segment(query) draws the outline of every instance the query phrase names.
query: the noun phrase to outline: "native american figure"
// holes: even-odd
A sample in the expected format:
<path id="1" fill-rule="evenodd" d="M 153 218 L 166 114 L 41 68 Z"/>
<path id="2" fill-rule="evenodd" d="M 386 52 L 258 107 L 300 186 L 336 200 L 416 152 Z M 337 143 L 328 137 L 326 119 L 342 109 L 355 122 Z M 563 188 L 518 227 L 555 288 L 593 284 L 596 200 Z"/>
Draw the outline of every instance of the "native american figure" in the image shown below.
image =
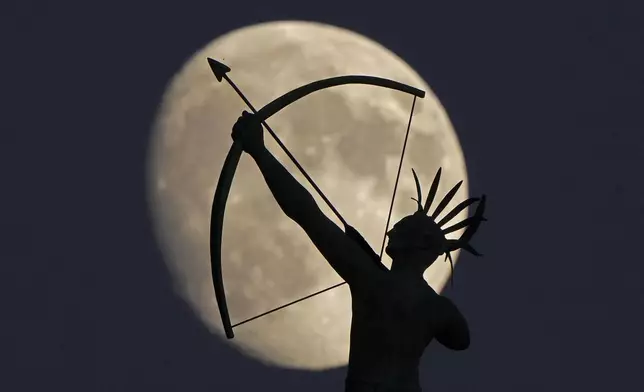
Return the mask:
<path id="1" fill-rule="evenodd" d="M 210 247 L 213 284 L 225 334 L 231 340 L 234 336 L 233 328 L 346 283 L 350 288 L 352 303 L 352 321 L 350 335 L 350 350 L 345 392 L 420 392 L 419 363 L 426 346 L 434 339 L 451 350 L 466 350 L 471 342 L 466 320 L 452 301 L 434 291 L 423 278 L 423 273 L 441 254 L 452 263 L 451 252 L 460 249 L 481 256 L 469 243 L 484 218 L 485 196 L 464 200 L 438 222 L 435 221 L 454 197 L 463 181 L 457 183 L 443 198 L 429 216 L 430 210 L 437 192 L 441 174 L 439 168 L 423 205 L 421 188 L 416 172 L 412 169 L 417 191 L 417 211 L 399 221 L 384 235 L 382 247 L 388 237 L 386 252 L 392 259 L 391 270 L 381 263 L 382 248 L 378 255 L 359 232 L 343 218 L 284 145 L 266 122 L 268 118 L 290 104 L 314 92 L 339 85 L 362 84 L 401 91 L 414 96 L 407 131 L 408 137 L 416 99 L 425 97 L 425 91 L 391 80 L 367 75 L 348 75 L 319 80 L 297 88 L 277 98 L 257 111 L 227 75 L 229 67 L 209 57 L 208 62 L 218 81 L 226 80 L 254 113 L 243 112 L 233 127 L 233 143 L 222 168 L 213 200 Z M 221 252 L 224 212 L 234 173 L 242 152 L 246 152 L 255 161 L 275 199 L 284 213 L 302 228 L 319 251 L 345 282 L 328 288 L 233 325 L 229 318 L 223 281 Z M 264 146 L 264 128 L 269 132 L 343 224 L 344 231 L 324 214 L 313 197 Z M 475 202 L 479 202 L 473 216 L 451 226 L 442 228 L 461 212 Z M 404 146 L 387 223 L 388 227 L 405 150 Z M 445 235 L 466 228 L 459 239 L 447 239 Z"/>
<path id="2" fill-rule="evenodd" d="M 481 255 L 468 243 L 484 217 L 485 197 L 468 199 L 457 206 L 439 222 L 434 221 L 452 199 L 462 182 L 450 190 L 428 217 L 429 210 L 437 192 L 441 171 L 437 172 L 424 204 L 421 204 L 421 188 L 416 173 L 412 169 L 418 194 L 417 211 L 397 222 L 387 234 L 388 240 L 386 252 L 392 259 L 391 271 L 380 262 L 378 256 L 355 229 L 345 232 L 323 213 L 312 196 L 264 146 L 262 125 L 253 119 L 253 115 L 244 113 L 234 126 L 232 136 L 255 161 L 273 195 L 284 213 L 301 227 L 332 267 L 349 285 L 352 298 L 352 317 L 348 371 L 346 382 L 346 392 L 371 391 L 420 391 L 418 366 L 423 352 L 433 338 L 452 350 L 463 350 L 469 347 L 470 340 L 467 322 L 454 304 L 448 299 L 436 293 L 424 280 L 423 273 L 441 254 L 451 261 L 450 252 L 460 248 L 476 255 Z M 452 226 L 442 229 L 458 213 L 476 201 L 480 202 L 474 216 Z M 446 239 L 445 234 L 468 227 L 458 241 Z"/>

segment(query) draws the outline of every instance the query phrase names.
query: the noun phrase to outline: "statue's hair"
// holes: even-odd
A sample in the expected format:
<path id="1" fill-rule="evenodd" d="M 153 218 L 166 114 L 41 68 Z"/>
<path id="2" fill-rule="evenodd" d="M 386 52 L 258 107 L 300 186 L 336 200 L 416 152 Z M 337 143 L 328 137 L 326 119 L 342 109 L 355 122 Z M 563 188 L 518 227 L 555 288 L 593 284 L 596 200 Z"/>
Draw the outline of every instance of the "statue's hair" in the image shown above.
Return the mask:
<path id="1" fill-rule="evenodd" d="M 439 255 L 446 254 L 445 261 L 449 260 L 452 271 L 451 277 L 453 285 L 453 279 L 454 267 L 450 252 L 460 249 L 462 249 L 476 256 L 483 256 L 468 243 L 479 228 L 480 222 L 488 220 L 483 215 L 485 209 L 486 197 L 484 194 L 479 198 L 470 198 L 460 203 L 451 211 L 444 216 L 439 222 L 435 222 L 436 219 L 454 197 L 462 184 L 463 181 L 459 181 L 443 198 L 429 217 L 432 224 L 437 226 L 442 234 L 438 240 L 439 241 L 440 251 Z M 415 171 L 412 169 L 418 197 L 417 199 L 412 198 L 417 204 L 418 208 L 416 213 L 429 214 L 429 210 L 432 204 L 437 192 L 441 176 L 442 168 L 439 168 L 435 176 L 424 204 L 423 206 L 421 203 L 422 196 L 420 183 Z M 455 224 L 446 228 L 441 228 L 462 211 L 472 204 L 479 201 L 474 215 Z M 445 235 L 466 227 L 465 230 L 459 239 L 447 239 Z M 431 241 L 437 241 L 434 237 Z"/>

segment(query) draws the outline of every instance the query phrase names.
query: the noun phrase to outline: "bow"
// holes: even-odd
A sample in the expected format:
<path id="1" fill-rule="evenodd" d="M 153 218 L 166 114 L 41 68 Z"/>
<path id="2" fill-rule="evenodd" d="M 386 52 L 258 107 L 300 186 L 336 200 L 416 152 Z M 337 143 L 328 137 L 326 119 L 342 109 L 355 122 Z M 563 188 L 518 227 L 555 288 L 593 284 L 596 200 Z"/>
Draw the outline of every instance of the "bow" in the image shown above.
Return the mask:
<path id="1" fill-rule="evenodd" d="M 292 103 L 314 92 L 336 86 L 350 84 L 360 84 L 377 86 L 396 90 L 410 94 L 414 97 L 402 154 L 387 223 L 387 229 L 389 224 L 399 177 L 416 99 L 425 97 L 425 91 L 391 80 L 374 76 L 356 75 L 339 76 L 316 81 L 297 88 L 275 99 L 257 111 L 235 84 L 230 79 L 227 74 L 231 69 L 226 65 L 208 57 L 209 64 L 218 81 L 226 80 L 255 115 L 256 119 L 263 125 L 339 219 L 345 227 L 345 232 L 370 254 L 379 265 L 384 268 L 380 262 L 382 255 L 382 248 L 379 256 L 371 249 L 366 241 L 354 228 L 349 225 L 285 146 L 266 122 L 267 119 Z M 227 306 L 223 281 L 221 255 L 224 215 L 226 203 L 232 183 L 233 178 L 243 149 L 237 142 L 233 142 L 224 162 L 214 196 L 211 213 L 210 242 L 211 269 L 214 288 L 224 331 L 227 338 L 231 340 L 234 336 L 233 328 L 237 326 L 256 319 L 347 283 L 345 282 L 335 285 L 238 323 L 232 326 Z"/>

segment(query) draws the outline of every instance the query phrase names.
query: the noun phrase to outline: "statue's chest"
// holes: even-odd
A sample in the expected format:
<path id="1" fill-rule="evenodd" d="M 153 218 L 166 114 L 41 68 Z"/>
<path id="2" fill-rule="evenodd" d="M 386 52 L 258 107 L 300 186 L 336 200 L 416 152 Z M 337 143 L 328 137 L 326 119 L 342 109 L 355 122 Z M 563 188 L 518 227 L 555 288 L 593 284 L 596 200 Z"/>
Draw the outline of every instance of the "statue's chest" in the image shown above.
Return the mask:
<path id="1" fill-rule="evenodd" d="M 378 320 L 392 324 L 414 324 L 423 323 L 427 318 L 427 313 L 429 310 L 427 306 L 427 298 L 425 294 L 422 290 L 393 286 L 387 287 L 361 304 L 360 309 L 365 316 L 370 319 L 377 322 Z"/>
<path id="2" fill-rule="evenodd" d="M 428 299 L 426 294 L 412 289 L 403 289 L 383 291 L 369 301 L 355 305 L 353 317 L 354 327 L 358 333 L 374 337 L 385 346 L 392 350 L 414 353 L 422 352 L 433 336 L 434 325 L 430 308 L 427 303 Z"/>

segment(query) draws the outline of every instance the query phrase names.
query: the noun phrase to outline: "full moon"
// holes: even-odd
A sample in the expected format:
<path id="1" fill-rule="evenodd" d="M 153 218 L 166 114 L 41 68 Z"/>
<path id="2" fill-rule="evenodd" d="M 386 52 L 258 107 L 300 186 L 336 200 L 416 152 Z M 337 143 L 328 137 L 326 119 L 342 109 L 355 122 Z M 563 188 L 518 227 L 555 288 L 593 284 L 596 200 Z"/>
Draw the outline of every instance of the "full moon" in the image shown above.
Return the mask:
<path id="1" fill-rule="evenodd" d="M 412 167 L 418 173 L 425 195 L 438 168 L 443 167 L 439 199 L 460 179 L 465 182 L 443 215 L 468 196 L 467 175 L 463 154 L 448 115 L 425 81 L 396 54 L 368 38 L 342 28 L 310 22 L 288 21 L 260 24 L 235 30 L 219 37 L 191 57 L 167 85 L 152 129 L 147 176 L 150 208 L 157 237 L 177 291 L 216 336 L 224 337 L 211 278 L 209 251 L 209 224 L 212 199 L 224 159 L 231 145 L 231 128 L 243 110 L 249 110 L 226 81 L 218 82 L 209 68 L 207 56 L 223 62 L 231 68 L 229 75 L 257 109 L 290 90 L 319 79 L 350 74 L 371 75 L 395 80 L 426 91 L 426 97 L 417 101 L 391 220 L 392 224 L 416 210 Z M 267 120 L 276 133 L 342 215 L 353 226 L 361 232 L 376 252 L 380 251 L 413 97 L 409 94 L 375 86 L 348 85 L 322 90 L 296 102 Z M 223 232 L 222 269 L 232 324 L 343 281 L 322 257 L 300 227 L 284 215 L 269 190 L 254 161 L 244 154 L 237 169 L 227 205 Z M 346 285 L 235 328 L 236 338 L 226 341 L 251 358 L 279 367 L 318 370 L 347 365 L 351 312 L 350 293 Z M 329 218 L 339 221 L 267 132 L 264 137 L 268 148 L 309 191 Z M 425 274 L 427 282 L 439 292 L 449 278 L 450 266 L 440 258 Z M 382 260 L 388 267 L 392 261 L 385 255 Z M 466 218 L 464 211 L 453 222 Z M 461 231 L 450 234 L 450 238 L 459 237 Z"/>

